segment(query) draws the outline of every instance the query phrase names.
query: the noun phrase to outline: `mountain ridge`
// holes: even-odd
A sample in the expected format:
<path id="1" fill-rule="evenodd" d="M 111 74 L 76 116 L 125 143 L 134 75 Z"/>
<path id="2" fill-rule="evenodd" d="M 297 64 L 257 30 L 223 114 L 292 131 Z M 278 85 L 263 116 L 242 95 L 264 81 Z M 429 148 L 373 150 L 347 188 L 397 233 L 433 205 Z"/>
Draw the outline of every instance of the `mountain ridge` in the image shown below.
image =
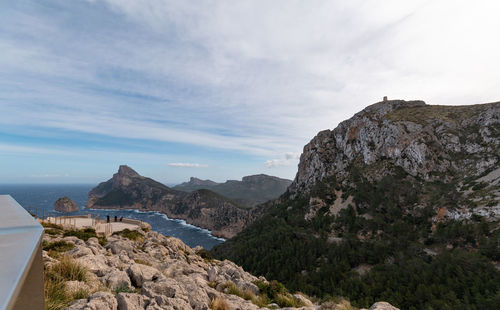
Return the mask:
<path id="1" fill-rule="evenodd" d="M 258 174 L 256 175 L 244 176 L 241 181 L 237 180 L 228 180 L 223 183 L 219 183 L 209 180 L 201 180 L 192 176 L 189 182 L 185 182 L 173 187 L 173 189 L 185 191 L 191 191 L 201 189 L 209 189 L 233 200 L 236 202 L 249 208 L 255 207 L 257 205 L 279 197 L 280 195 L 284 193 L 292 181 L 274 176 L 270 176 L 265 174 Z"/>

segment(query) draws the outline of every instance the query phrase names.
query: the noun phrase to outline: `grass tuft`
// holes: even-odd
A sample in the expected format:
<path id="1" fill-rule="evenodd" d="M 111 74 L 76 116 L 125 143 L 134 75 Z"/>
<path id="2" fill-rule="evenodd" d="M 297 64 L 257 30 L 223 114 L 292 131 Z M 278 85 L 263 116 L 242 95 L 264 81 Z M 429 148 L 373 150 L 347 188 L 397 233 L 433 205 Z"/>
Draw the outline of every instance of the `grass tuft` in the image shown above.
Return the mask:
<path id="1" fill-rule="evenodd" d="M 61 260 L 57 263 L 52 266 L 46 273 L 46 275 L 49 279 L 71 281 L 87 281 L 87 269 L 79 263 L 74 260 L 69 256 L 63 256 Z"/>
<path id="2" fill-rule="evenodd" d="M 148 262 L 144 260 L 140 259 L 134 259 L 134 261 L 138 264 L 146 265 L 147 266 L 151 266 L 151 263 Z"/>
<path id="3" fill-rule="evenodd" d="M 216 297 L 211 303 L 210 308 L 213 310 L 228 310 L 232 309 L 230 307 L 224 299 L 220 297 Z"/>

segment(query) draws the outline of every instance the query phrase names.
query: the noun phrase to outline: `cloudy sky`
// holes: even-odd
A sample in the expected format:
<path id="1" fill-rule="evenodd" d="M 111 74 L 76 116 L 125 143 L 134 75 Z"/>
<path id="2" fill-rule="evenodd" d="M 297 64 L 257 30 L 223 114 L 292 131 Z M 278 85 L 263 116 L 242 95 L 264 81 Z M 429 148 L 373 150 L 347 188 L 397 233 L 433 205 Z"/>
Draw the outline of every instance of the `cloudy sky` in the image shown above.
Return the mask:
<path id="1" fill-rule="evenodd" d="M 302 147 L 320 130 L 332 128 L 367 105 L 380 101 L 382 97 L 425 100 L 428 104 L 473 104 L 500 100 L 500 42 L 498 38 L 500 6 L 497 1 L 315 1 L 264 1 L 78 0 L 0 1 L 0 183 L 95 183 L 109 178 L 121 164 L 128 164 L 142 174 L 166 183 L 177 183 L 194 176 L 222 181 L 260 172 L 293 179 Z"/>

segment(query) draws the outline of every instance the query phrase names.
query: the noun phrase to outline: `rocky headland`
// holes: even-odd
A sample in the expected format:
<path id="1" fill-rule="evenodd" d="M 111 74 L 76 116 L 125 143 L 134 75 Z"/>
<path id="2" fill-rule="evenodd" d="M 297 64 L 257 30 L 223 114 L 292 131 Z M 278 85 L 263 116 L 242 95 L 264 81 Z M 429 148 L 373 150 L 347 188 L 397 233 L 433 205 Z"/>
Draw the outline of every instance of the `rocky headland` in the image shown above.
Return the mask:
<path id="1" fill-rule="evenodd" d="M 207 189 L 201 189 L 190 192 L 175 190 L 151 179 L 140 175 L 130 167 L 122 165 L 116 174 L 109 180 L 100 184 L 89 192 L 89 198 L 86 208 L 93 209 L 135 209 L 143 211 L 158 211 L 166 214 L 169 218 L 186 220 L 187 223 L 210 230 L 213 235 L 225 238 L 231 238 L 243 229 L 253 218 L 251 212 L 228 198 Z"/>
<path id="2" fill-rule="evenodd" d="M 76 203 L 69 198 L 65 196 L 60 198 L 54 203 L 54 209 L 55 211 L 67 213 L 74 212 L 78 211 L 79 209 Z"/>

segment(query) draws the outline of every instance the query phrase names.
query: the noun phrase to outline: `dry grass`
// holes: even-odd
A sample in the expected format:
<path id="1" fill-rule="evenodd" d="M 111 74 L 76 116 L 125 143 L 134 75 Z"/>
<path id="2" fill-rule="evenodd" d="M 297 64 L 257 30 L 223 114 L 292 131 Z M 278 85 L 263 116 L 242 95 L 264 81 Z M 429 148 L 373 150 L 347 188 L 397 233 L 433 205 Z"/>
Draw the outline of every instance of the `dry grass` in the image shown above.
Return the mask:
<path id="1" fill-rule="evenodd" d="M 59 262 L 55 264 L 49 269 L 48 273 L 49 277 L 60 278 L 66 281 L 87 281 L 87 269 L 77 262 L 73 260 L 70 256 L 64 256 Z"/>
<path id="2" fill-rule="evenodd" d="M 220 297 L 216 297 L 211 303 L 210 308 L 213 310 L 231 310 L 230 306 L 227 303 L 224 299 Z"/>
<path id="3" fill-rule="evenodd" d="M 140 259 L 134 259 L 135 263 L 144 265 L 148 266 L 152 266 L 150 265 L 152 264 L 144 260 Z"/>
<path id="4" fill-rule="evenodd" d="M 90 293 L 88 290 L 82 288 L 74 292 L 68 292 L 65 285 L 65 281 L 80 281 L 84 282 L 87 281 L 87 269 L 68 256 L 63 256 L 62 259 L 44 272 L 44 283 L 45 305 L 45 310 L 59 310 L 67 307 L 74 300 L 88 297 Z"/>
<path id="5" fill-rule="evenodd" d="M 348 300 L 341 298 L 337 300 L 332 300 L 325 302 L 321 305 L 320 310 L 358 310 L 358 308 L 352 306 Z"/>

